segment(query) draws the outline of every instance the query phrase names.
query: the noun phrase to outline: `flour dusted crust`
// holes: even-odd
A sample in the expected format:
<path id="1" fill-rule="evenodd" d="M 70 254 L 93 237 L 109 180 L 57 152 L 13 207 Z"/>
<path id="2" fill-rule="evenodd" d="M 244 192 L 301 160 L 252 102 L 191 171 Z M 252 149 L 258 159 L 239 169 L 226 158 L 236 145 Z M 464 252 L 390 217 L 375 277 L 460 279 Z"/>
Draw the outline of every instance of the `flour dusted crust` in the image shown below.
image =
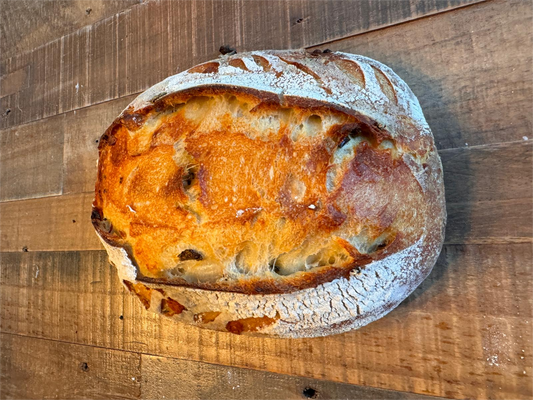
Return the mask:
<path id="1" fill-rule="evenodd" d="M 172 318 L 206 328 L 242 334 L 288 337 L 311 337 L 338 333 L 363 326 L 389 312 L 414 290 L 430 272 L 442 247 L 445 215 L 442 169 L 432 136 L 415 96 L 401 79 L 386 66 L 369 58 L 345 53 L 292 51 L 261 51 L 222 57 L 161 81 L 134 100 L 113 123 L 100 140 L 99 170 L 92 216 L 94 226 L 125 286 L 137 295 L 146 308 Z"/>

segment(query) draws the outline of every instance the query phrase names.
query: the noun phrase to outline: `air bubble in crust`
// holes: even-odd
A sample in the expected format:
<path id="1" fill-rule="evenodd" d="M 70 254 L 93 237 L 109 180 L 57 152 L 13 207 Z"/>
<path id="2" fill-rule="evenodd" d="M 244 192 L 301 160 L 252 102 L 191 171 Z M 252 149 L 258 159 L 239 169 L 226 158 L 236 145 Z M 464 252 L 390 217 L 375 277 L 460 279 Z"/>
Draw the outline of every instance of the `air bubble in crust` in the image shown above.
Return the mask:
<path id="1" fill-rule="evenodd" d="M 178 257 L 181 261 L 194 260 L 199 261 L 204 259 L 203 255 L 199 252 L 193 249 L 186 249 L 179 254 Z"/>

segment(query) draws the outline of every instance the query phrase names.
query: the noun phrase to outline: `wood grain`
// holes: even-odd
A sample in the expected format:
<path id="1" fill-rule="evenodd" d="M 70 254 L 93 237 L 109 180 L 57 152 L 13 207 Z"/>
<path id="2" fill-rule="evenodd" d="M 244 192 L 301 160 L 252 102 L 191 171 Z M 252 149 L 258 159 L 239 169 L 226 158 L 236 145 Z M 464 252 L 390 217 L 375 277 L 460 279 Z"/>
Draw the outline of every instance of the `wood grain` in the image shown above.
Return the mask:
<path id="1" fill-rule="evenodd" d="M 2 61 L 0 65 L 1 75 L 7 75 L 22 68 L 30 68 L 29 86 L 0 98 L 0 128 L 5 128 L 132 94 L 142 91 L 166 77 L 203 61 L 217 57 L 220 45 L 231 45 L 240 51 L 276 48 L 295 48 L 306 47 L 419 18 L 477 2 L 479 0 L 430 0 L 389 2 L 385 8 L 382 2 L 365 0 L 348 2 L 341 0 L 328 1 L 282 0 L 275 2 L 268 0 L 244 2 L 209 0 L 199 2 L 158 0 L 144 3 L 131 8 L 129 12 L 113 15 L 34 50 Z"/>
<path id="2" fill-rule="evenodd" d="M 0 132 L 0 180 L 1 184 L 0 201 L 57 195 L 62 193 L 63 179 L 63 160 L 64 116 L 59 116 L 53 120 L 43 120 L 38 126 L 26 125 L 5 130 Z"/>
<path id="3" fill-rule="evenodd" d="M 142 355 L 142 391 L 141 398 L 146 399 L 163 399 L 167 398 L 195 400 L 208 399 L 233 399 L 298 400 L 307 398 L 330 399 L 358 399 L 375 400 L 379 399 L 388 400 L 413 399 L 427 400 L 436 399 L 435 397 L 403 392 L 392 391 L 291 376 L 239 368 L 147 355 Z M 162 377 L 172 376 L 172 380 L 164 380 L 164 385 Z"/>
<path id="4" fill-rule="evenodd" d="M 98 156 L 98 141 L 109 125 L 134 98 L 134 96 L 128 96 L 113 101 L 71 112 L 64 114 L 66 122 L 65 127 L 64 166 L 63 194 L 93 192 L 97 172 L 96 163 Z M 49 119 L 61 118 L 56 116 Z M 39 124 L 43 121 L 39 121 L 34 124 Z"/>
<path id="5" fill-rule="evenodd" d="M 0 397 L 4 399 L 40 399 L 45 398 L 68 399 L 114 399 L 118 398 L 131 399 L 140 398 L 140 355 L 135 353 L 105 349 L 8 334 L 1 334 L 0 339 L 1 359 L 0 357 L 1 377 Z"/>
<path id="6" fill-rule="evenodd" d="M 62 0 L 46 1 L 24 0 L 2 0 L 0 8 L 0 59 L 7 59 L 21 53 L 28 52 L 47 43 L 119 12 L 123 12 L 130 7 L 141 2 L 141 0 L 110 0 L 102 1 L 80 0 Z"/>
<path id="7" fill-rule="evenodd" d="M 526 199 L 495 201 L 484 201 L 473 204 L 463 203 L 455 203 L 447 204 L 448 217 L 447 221 L 445 243 L 451 244 L 472 243 L 533 243 L 533 202 L 530 198 Z"/>
<path id="8" fill-rule="evenodd" d="M 486 243 L 531 242 L 533 234 L 532 189 L 532 172 L 533 142 L 518 142 L 501 145 L 442 151 L 448 214 L 446 243 Z M 4 251 L 21 251 L 25 247 L 32 251 L 75 250 L 94 250 L 102 248 L 90 222 L 90 217 L 93 192 L 12 202 L 0 203 L 0 248 Z M 94 164 L 87 160 L 80 164 L 79 178 L 70 180 L 78 187 L 89 189 L 96 175 Z M 87 146 L 91 146 L 92 139 L 88 133 Z M 73 164 L 77 158 L 71 157 Z M 87 169 L 81 169 L 83 165 L 87 165 Z"/>
<path id="9" fill-rule="evenodd" d="M 504 143 L 495 145 L 472 147 L 450 150 L 444 150 L 439 152 L 444 168 L 444 180 L 446 192 L 446 199 L 448 203 L 460 203 L 501 200 L 528 199 L 533 196 L 533 171 L 529 166 L 533 165 L 533 141 L 522 141 L 511 143 Z"/>
<path id="10" fill-rule="evenodd" d="M 405 80 L 419 99 L 423 110 L 433 131 L 438 148 L 450 148 L 520 140 L 525 136 L 531 138 L 533 127 L 533 114 L 530 109 L 533 99 L 533 52 L 529 51 L 533 46 L 533 9 L 530 2 L 518 0 L 496 0 L 397 26 L 353 37 L 322 46 L 333 50 L 362 54 L 378 60 L 389 66 Z"/>
<path id="11" fill-rule="evenodd" d="M 28 87 L 29 83 L 29 65 L 5 75 L 0 76 L 0 97 L 3 97 L 12 94 L 16 93 Z"/>
<path id="12" fill-rule="evenodd" d="M 178 324 L 166 318 L 147 312 L 137 299 L 122 289 L 104 251 L 27 253 L 3 253 L 0 273 L 1 292 L 0 331 L 156 355 L 269 371 L 285 374 L 422 394 L 458 398 L 528 399 L 532 396 L 533 350 L 531 341 L 533 316 L 531 248 L 530 244 L 446 246 L 432 274 L 410 297 L 388 316 L 357 331 L 325 338 L 294 340 L 251 338 L 203 330 Z"/>
<path id="13" fill-rule="evenodd" d="M 10 202 L 0 203 L 0 247 L 1 251 L 67 250 L 80 250 L 101 249 L 102 246 L 94 231 L 90 219 L 92 201 L 94 197 L 94 193 L 85 193 L 76 195 L 47 197 L 43 198 Z"/>

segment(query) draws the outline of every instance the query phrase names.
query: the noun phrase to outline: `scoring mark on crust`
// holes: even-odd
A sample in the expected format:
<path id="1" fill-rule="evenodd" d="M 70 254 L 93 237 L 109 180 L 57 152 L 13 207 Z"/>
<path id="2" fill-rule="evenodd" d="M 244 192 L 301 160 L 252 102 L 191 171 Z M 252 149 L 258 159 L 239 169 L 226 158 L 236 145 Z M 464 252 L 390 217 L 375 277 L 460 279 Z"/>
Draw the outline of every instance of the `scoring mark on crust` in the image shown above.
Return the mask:
<path id="1" fill-rule="evenodd" d="M 272 318 L 266 316 L 262 317 L 255 317 L 242 319 L 231 321 L 226 324 L 226 328 L 228 332 L 240 335 L 245 332 L 256 332 L 261 330 L 277 322 L 280 318 L 279 313 L 276 313 L 276 317 Z"/>
<path id="2" fill-rule="evenodd" d="M 215 62 L 209 62 L 191 68 L 186 72 L 193 73 L 218 73 L 219 63 Z"/>
<path id="3" fill-rule="evenodd" d="M 228 64 L 233 67 L 241 69 L 245 71 L 249 71 L 244 62 L 239 58 L 234 59 L 230 60 Z"/>
<path id="4" fill-rule="evenodd" d="M 170 317 L 181 314 L 182 312 L 187 310 L 187 308 L 175 300 L 169 297 L 161 300 L 161 313 L 166 316 Z"/>
<path id="5" fill-rule="evenodd" d="M 208 312 L 204 312 L 196 314 L 195 314 L 193 318 L 196 323 L 201 323 L 206 324 L 214 321 L 221 313 L 222 312 L 216 311 L 206 311 Z"/>
<path id="6" fill-rule="evenodd" d="M 267 59 L 263 57 L 256 55 L 252 55 L 252 57 L 256 64 L 262 68 L 264 70 L 262 71 L 268 72 L 272 69 L 271 65 Z"/>
<path id="7" fill-rule="evenodd" d="M 305 65 L 301 63 L 294 61 L 289 60 L 285 58 L 281 57 L 278 56 L 279 59 L 286 63 L 295 67 L 299 70 L 313 77 L 327 94 L 332 94 L 331 88 L 330 90 L 327 84 L 326 86 L 320 76 L 311 69 Z"/>
<path id="8" fill-rule="evenodd" d="M 376 67 L 372 66 L 376 78 L 383 92 L 388 99 L 393 103 L 397 103 L 396 93 L 392 84 L 388 77 L 380 70 Z"/>
<path id="9" fill-rule="evenodd" d="M 151 301 L 152 289 L 151 289 L 144 285 L 140 283 L 133 283 L 123 279 L 123 282 L 130 292 L 136 294 L 146 309 L 150 309 Z"/>
<path id="10" fill-rule="evenodd" d="M 360 66 L 355 62 L 349 60 L 339 59 L 338 60 L 334 60 L 334 62 L 340 70 L 344 72 L 346 76 L 350 79 L 351 82 L 364 89 L 366 85 L 364 74 Z"/>

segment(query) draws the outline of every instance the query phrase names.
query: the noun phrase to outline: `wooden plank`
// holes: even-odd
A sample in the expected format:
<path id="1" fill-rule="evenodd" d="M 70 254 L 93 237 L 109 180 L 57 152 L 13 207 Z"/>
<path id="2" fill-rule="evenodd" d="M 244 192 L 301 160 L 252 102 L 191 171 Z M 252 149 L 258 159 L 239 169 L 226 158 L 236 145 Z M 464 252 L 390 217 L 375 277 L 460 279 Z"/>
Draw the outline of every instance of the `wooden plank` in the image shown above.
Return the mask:
<path id="1" fill-rule="evenodd" d="M 33 198 L 60 194 L 89 192 L 93 190 L 96 177 L 96 160 L 98 156 L 98 140 L 105 130 L 118 114 L 134 99 L 133 95 L 92 107 L 63 114 L 0 131 L 0 201 Z"/>
<path id="2" fill-rule="evenodd" d="M 102 399 L 114 399 L 118 398 L 131 399 L 139 398 L 140 390 L 140 355 L 135 353 L 105 349 L 1 333 L 0 340 L 1 357 L 0 396 L 4 399 L 36 399 L 43 398 L 66 399 L 83 399 L 87 398 Z"/>
<path id="3" fill-rule="evenodd" d="M 203 330 L 178 324 L 169 319 L 147 312 L 136 298 L 122 289 L 113 268 L 109 266 L 105 252 L 2 253 L 0 282 L 0 328 L 2 332 L 21 334 L 169 357 L 255 369 L 285 374 L 422 394 L 455 398 L 529 399 L 533 394 L 532 382 L 533 346 L 531 341 L 533 318 L 531 244 L 508 244 L 504 245 L 472 245 L 446 246 L 432 274 L 407 300 L 389 315 L 357 331 L 325 338 L 290 340 L 251 338 Z"/>
<path id="4" fill-rule="evenodd" d="M 29 64 L 27 66 L 0 77 L 0 97 L 3 97 L 12 94 L 16 93 L 28 87 L 29 83 Z"/>
<path id="5" fill-rule="evenodd" d="M 135 96 L 128 96 L 116 100 L 65 114 L 65 120 L 68 121 L 65 125 L 64 167 L 63 194 L 90 192 L 94 191 L 94 186 L 97 172 L 96 163 L 98 156 L 98 140 L 112 122 L 129 103 L 133 100 Z M 40 120 L 34 124 L 41 124 Z M 59 115 L 51 118 L 59 118 Z"/>
<path id="6" fill-rule="evenodd" d="M 92 201 L 94 197 L 93 193 L 80 194 L 68 196 L 48 197 L 36 199 L 0 203 L 0 247 L 2 251 L 12 251 L 63 250 L 99 249 L 103 248 L 92 226 L 90 219 Z"/>
<path id="7" fill-rule="evenodd" d="M 1 184 L 0 201 L 48 196 L 61 194 L 63 182 L 63 154 L 64 116 L 57 117 L 40 122 L 37 127 L 32 124 L 13 128 L 0 132 L 0 180 Z"/>
<path id="8" fill-rule="evenodd" d="M 104 1 L 74 0 L 39 1 L 31 0 L 20 0 L 14 1 L 2 0 L 0 10 L 0 59 L 7 59 L 21 53 L 28 52 L 49 42 L 75 31 L 84 26 L 93 24 L 97 21 L 123 11 L 140 2 L 140 0 L 108 0 Z"/>
<path id="9" fill-rule="evenodd" d="M 1 75 L 7 75 L 22 68 L 30 67 L 29 86 L 0 99 L 0 114 L 10 113 L 0 120 L 0 128 L 5 128 L 139 92 L 168 76 L 205 60 L 216 58 L 221 45 L 233 45 L 240 51 L 261 49 L 306 47 L 411 20 L 474 3 L 480 0 L 406 0 L 387 3 L 386 8 L 381 1 L 364 0 L 348 2 L 342 0 L 322 1 L 297 0 L 259 1 L 175 1 L 162 0 L 147 2 L 131 8 L 129 13 L 117 14 L 51 42 L 32 52 L 15 56 L 0 63 Z M 50 78 L 50 72 L 56 73 L 61 80 Z"/>
<path id="10" fill-rule="evenodd" d="M 527 141 L 449 150 L 444 150 L 439 152 L 443 164 L 446 195 L 447 203 L 461 203 L 485 201 L 520 199 L 527 199 L 532 197 L 533 179 L 533 142 Z"/>
<path id="11" fill-rule="evenodd" d="M 446 194 L 448 201 L 448 218 L 446 243 L 486 243 L 531 242 L 533 234 L 532 205 L 532 166 L 533 142 L 518 142 L 504 145 L 448 150 L 442 153 L 443 157 Z M 25 246 L 31 251 L 72 250 L 94 250 L 102 248 L 89 221 L 93 192 L 55 197 L 0 203 L 0 246 L 3 251 L 21 251 Z M 97 154 L 94 149 L 94 156 L 80 163 L 80 178 L 70 180 L 72 185 L 90 190 L 96 175 L 94 160 Z M 91 133 L 81 125 L 80 131 L 86 137 L 80 141 L 91 147 Z M 76 158 L 70 155 L 71 164 L 76 163 Z"/>
<path id="12" fill-rule="evenodd" d="M 473 204 L 467 203 L 452 203 L 447 205 L 448 217 L 447 221 L 445 243 L 451 244 L 474 243 L 518 243 L 533 242 L 533 199 L 526 199 L 495 201 L 484 201 Z"/>
<path id="13" fill-rule="evenodd" d="M 359 399 L 374 400 L 381 399 L 385 400 L 408 399 L 432 400 L 438 398 L 430 396 L 351 385 L 252 370 L 183 360 L 147 355 L 142 355 L 142 371 L 143 381 L 141 399 L 186 399 L 190 400 L 215 399 L 253 399 L 284 400 L 308 398 L 331 399 Z"/>
<path id="14" fill-rule="evenodd" d="M 524 50 L 533 47 L 533 8 L 530 2 L 518 0 L 506 1 L 495 0 L 410 23 L 356 36 L 323 46 L 332 50 L 358 53 L 377 59 L 391 67 L 406 81 L 417 96 L 435 136 L 438 148 L 449 148 L 521 140 L 525 135 L 530 137 L 533 129 L 533 114 L 530 109 L 533 99 L 533 76 L 531 72 L 533 52 Z"/>

